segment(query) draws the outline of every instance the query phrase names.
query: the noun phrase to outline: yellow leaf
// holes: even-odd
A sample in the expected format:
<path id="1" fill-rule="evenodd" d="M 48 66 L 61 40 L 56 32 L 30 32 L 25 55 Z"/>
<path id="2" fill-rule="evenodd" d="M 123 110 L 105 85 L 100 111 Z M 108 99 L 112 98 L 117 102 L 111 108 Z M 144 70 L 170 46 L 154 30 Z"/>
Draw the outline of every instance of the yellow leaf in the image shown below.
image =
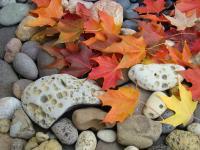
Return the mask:
<path id="1" fill-rule="evenodd" d="M 159 95 L 159 96 L 169 109 L 170 109 L 176 113 L 172 116 L 162 121 L 162 123 L 170 124 L 171 125 L 175 126 L 182 125 L 180 124 L 186 125 L 191 118 L 195 110 L 198 103 L 199 102 L 194 102 L 192 99 L 192 95 L 190 91 L 189 91 L 180 83 L 179 82 L 179 87 L 180 99 L 179 99 L 173 95 L 171 97 Z"/>

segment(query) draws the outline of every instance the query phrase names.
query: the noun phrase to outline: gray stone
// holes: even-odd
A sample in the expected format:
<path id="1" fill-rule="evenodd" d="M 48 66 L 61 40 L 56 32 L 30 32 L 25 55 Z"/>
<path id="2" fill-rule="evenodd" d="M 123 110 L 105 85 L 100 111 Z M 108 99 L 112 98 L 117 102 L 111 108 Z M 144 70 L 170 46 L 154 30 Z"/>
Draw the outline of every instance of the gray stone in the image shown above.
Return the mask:
<path id="1" fill-rule="evenodd" d="M 62 150 L 75 150 L 75 149 L 74 145 L 62 145 Z"/>
<path id="2" fill-rule="evenodd" d="M 122 150 L 125 148 L 118 143 L 116 142 L 111 143 L 107 143 L 100 140 L 99 140 L 97 144 L 96 150 Z"/>
<path id="3" fill-rule="evenodd" d="M 125 28 L 129 28 L 135 30 L 137 30 L 138 26 L 137 22 L 133 20 L 127 20 L 123 21 L 122 27 Z"/>
<path id="4" fill-rule="evenodd" d="M 4 58 L 5 51 L 5 47 L 8 42 L 11 38 L 15 37 L 15 33 L 16 27 L 14 26 L 10 27 L 6 27 L 0 28 L 0 58 Z"/>
<path id="5" fill-rule="evenodd" d="M 198 104 L 196 109 L 194 113 L 194 122 L 200 123 L 200 104 Z"/>
<path id="6" fill-rule="evenodd" d="M 51 128 L 53 132 L 59 140 L 60 142 L 64 144 L 71 145 L 75 143 L 77 141 L 78 137 L 78 131 L 74 126 L 71 121 L 67 118 L 64 118 L 60 120 L 54 124 Z"/>
<path id="7" fill-rule="evenodd" d="M 19 109 L 15 111 L 12 121 L 10 129 L 10 136 L 13 137 L 26 139 L 30 139 L 35 133 L 35 131 L 31 122 L 31 121 L 22 109 Z"/>
<path id="8" fill-rule="evenodd" d="M 38 42 L 32 41 L 28 41 L 24 43 L 22 47 L 21 51 L 26 54 L 34 60 L 36 60 L 38 54 L 40 50 L 41 50 L 40 45 Z"/>
<path id="9" fill-rule="evenodd" d="M 40 50 L 38 54 L 37 60 L 37 64 L 39 72 L 39 77 L 41 77 L 55 74 L 59 73 L 58 69 L 48 69 L 47 66 L 48 65 L 52 63 L 53 61 L 54 63 L 54 58 L 51 56 L 46 52 L 42 50 Z"/>
<path id="10" fill-rule="evenodd" d="M 161 134 L 162 130 L 162 125 L 158 122 L 152 121 L 152 120 L 145 117 L 146 116 L 138 115 L 132 115 L 126 120 L 122 123 L 118 123 L 117 126 L 117 131 L 118 141 L 120 144 L 128 146 L 129 145 L 133 145 L 141 149 L 147 148 L 154 144 L 152 143 L 156 141 L 157 141 Z"/>
<path id="11" fill-rule="evenodd" d="M 13 62 L 13 66 L 16 72 L 20 74 L 22 76 L 28 79 L 32 80 L 37 78 L 38 74 L 38 70 L 35 63 L 34 62 L 30 57 L 23 53 L 18 53 L 15 58 Z"/>
<path id="12" fill-rule="evenodd" d="M 0 0 L 0 7 L 3 7 L 7 5 L 12 3 L 16 3 L 16 0 Z"/>
<path id="13" fill-rule="evenodd" d="M 130 0 L 116 0 L 116 2 L 118 2 L 123 8 L 124 9 L 128 9 L 126 8 L 130 7 L 131 3 L 130 4 Z"/>
<path id="14" fill-rule="evenodd" d="M 21 3 L 25 3 L 29 0 L 17 0 L 17 2 Z"/>
<path id="15" fill-rule="evenodd" d="M 165 145 L 155 145 L 157 146 L 153 146 L 149 148 L 147 149 L 149 150 L 171 150 L 169 146 Z"/>
<path id="16" fill-rule="evenodd" d="M 12 138 L 6 134 L 0 134 L 0 149 L 3 150 L 11 150 L 11 148 Z"/>
<path id="17" fill-rule="evenodd" d="M 4 7 L 0 10 L 0 24 L 7 26 L 13 25 L 18 23 L 28 14 L 29 10 L 29 5 L 25 4 L 14 3 L 10 4 Z"/>
<path id="18" fill-rule="evenodd" d="M 127 19 L 134 19 L 139 18 L 139 14 L 132 9 L 132 7 L 127 8 L 129 9 L 124 10 L 124 18 Z"/>
<path id="19" fill-rule="evenodd" d="M 17 82 L 18 78 L 17 76 L 10 65 L 4 61 L 0 59 L 0 77 L 1 75 L 0 80 L 0 98 L 7 97 L 7 96 L 11 96 L 13 95 L 12 92 L 12 85 L 16 80 Z"/>
<path id="20" fill-rule="evenodd" d="M 26 144 L 26 141 L 22 139 L 15 138 L 12 140 L 11 149 L 12 150 L 23 150 Z"/>
<path id="21" fill-rule="evenodd" d="M 115 142 L 116 138 L 116 132 L 113 130 L 105 129 L 101 129 L 103 130 L 99 130 L 97 133 L 97 137 L 101 140 L 105 142 L 110 143 Z"/>
<path id="22" fill-rule="evenodd" d="M 200 136 L 200 123 L 194 123 L 190 124 L 187 128 L 187 130 L 194 133 L 195 134 Z"/>

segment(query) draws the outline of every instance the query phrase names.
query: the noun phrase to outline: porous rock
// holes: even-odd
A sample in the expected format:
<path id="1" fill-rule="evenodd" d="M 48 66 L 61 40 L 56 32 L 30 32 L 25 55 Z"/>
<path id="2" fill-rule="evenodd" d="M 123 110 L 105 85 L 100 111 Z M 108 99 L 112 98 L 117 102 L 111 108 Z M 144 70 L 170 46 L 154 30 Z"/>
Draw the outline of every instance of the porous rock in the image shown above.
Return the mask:
<path id="1" fill-rule="evenodd" d="M 26 143 L 26 141 L 22 139 L 16 138 L 15 137 L 12 141 L 11 148 L 11 150 L 24 150 L 24 147 Z"/>

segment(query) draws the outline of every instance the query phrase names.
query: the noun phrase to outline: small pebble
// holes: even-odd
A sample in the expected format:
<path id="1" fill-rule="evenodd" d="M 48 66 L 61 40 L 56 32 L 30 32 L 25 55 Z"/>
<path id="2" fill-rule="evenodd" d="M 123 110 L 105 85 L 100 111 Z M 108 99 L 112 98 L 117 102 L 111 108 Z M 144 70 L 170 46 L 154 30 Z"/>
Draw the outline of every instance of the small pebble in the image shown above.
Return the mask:
<path id="1" fill-rule="evenodd" d="M 137 22 L 130 20 L 125 20 L 122 25 L 123 28 L 129 28 L 135 30 L 137 30 L 138 26 Z"/>
<path id="2" fill-rule="evenodd" d="M 139 16 L 137 12 L 133 11 L 133 9 L 131 8 L 129 8 L 125 10 L 124 13 L 124 18 L 127 19 L 134 19 L 139 18 Z"/>
<path id="3" fill-rule="evenodd" d="M 137 147 L 133 146 L 129 146 L 124 149 L 125 150 L 139 150 Z"/>
<path id="4" fill-rule="evenodd" d="M 194 123 L 190 124 L 187 128 L 187 130 L 194 133 L 195 134 L 200 136 L 200 123 Z"/>
<path id="5" fill-rule="evenodd" d="M 116 2 L 117 2 L 122 5 L 122 6 L 124 10 L 128 8 L 129 6 L 130 8 L 131 2 L 130 4 L 130 0 L 116 0 Z"/>
<path id="6" fill-rule="evenodd" d="M 100 139 L 105 142 L 111 143 L 115 141 L 116 139 L 116 135 L 115 131 L 111 130 L 101 130 L 97 132 L 97 137 Z"/>

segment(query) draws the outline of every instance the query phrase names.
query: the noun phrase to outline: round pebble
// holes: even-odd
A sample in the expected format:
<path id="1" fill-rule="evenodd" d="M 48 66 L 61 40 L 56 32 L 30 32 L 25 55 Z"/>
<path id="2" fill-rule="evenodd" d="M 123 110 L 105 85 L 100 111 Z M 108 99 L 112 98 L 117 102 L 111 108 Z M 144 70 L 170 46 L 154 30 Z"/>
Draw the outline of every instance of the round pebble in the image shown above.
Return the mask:
<path id="1" fill-rule="evenodd" d="M 195 134 L 200 136 L 200 123 L 194 123 L 190 124 L 187 128 L 188 131 L 195 133 Z"/>
<path id="2" fill-rule="evenodd" d="M 122 5 L 123 9 L 125 9 L 129 7 L 131 5 L 130 0 L 117 0 L 115 1 Z"/>
<path id="3" fill-rule="evenodd" d="M 124 18 L 129 19 L 134 19 L 139 17 L 138 13 L 134 11 L 133 10 L 131 7 L 127 9 L 124 11 Z"/>
<path id="4" fill-rule="evenodd" d="M 125 20 L 122 25 L 123 28 L 129 28 L 135 30 L 137 30 L 138 26 L 138 25 L 135 21 L 129 20 Z"/>
<path id="5" fill-rule="evenodd" d="M 36 134 L 36 138 L 39 143 L 46 141 L 49 139 L 49 135 L 42 132 L 37 132 Z"/>
<path id="6" fill-rule="evenodd" d="M 111 143 L 115 141 L 116 139 L 116 135 L 115 131 L 111 130 L 100 130 L 99 132 L 98 130 L 97 136 L 98 138 L 105 142 Z"/>
<path id="7" fill-rule="evenodd" d="M 133 146 L 129 146 L 124 149 L 125 150 L 139 150 L 137 147 Z"/>

